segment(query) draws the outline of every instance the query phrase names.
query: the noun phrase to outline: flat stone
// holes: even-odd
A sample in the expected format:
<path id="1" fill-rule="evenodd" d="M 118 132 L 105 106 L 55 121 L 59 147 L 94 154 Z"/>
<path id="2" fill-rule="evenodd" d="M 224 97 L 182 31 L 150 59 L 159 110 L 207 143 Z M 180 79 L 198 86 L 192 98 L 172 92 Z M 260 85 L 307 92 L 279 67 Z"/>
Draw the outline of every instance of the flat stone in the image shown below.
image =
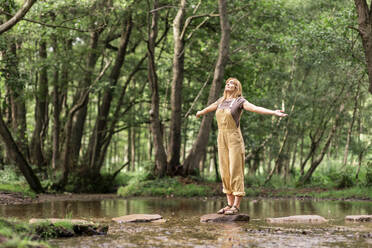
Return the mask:
<path id="1" fill-rule="evenodd" d="M 156 219 L 158 220 L 151 221 L 151 223 L 166 223 L 166 219 Z"/>
<path id="2" fill-rule="evenodd" d="M 154 221 L 162 219 L 162 216 L 161 216 L 157 214 L 134 214 L 130 215 L 122 216 L 120 217 L 112 218 L 112 220 L 118 223 L 122 223 L 137 222 L 154 222 Z"/>
<path id="3" fill-rule="evenodd" d="M 266 218 L 266 221 L 270 223 L 324 223 L 329 221 L 324 218 L 324 217 L 316 215 L 295 215 L 297 216 L 292 216 L 276 218 Z"/>
<path id="4" fill-rule="evenodd" d="M 88 221 L 80 219 L 67 219 L 53 218 L 41 219 L 33 218 L 29 220 L 30 225 L 31 224 L 36 224 L 45 222 L 49 222 L 52 224 L 54 224 L 60 222 L 68 222 L 75 225 L 91 225 L 95 223 Z"/>
<path id="5" fill-rule="evenodd" d="M 250 218 L 249 215 L 245 214 L 226 215 L 220 214 L 209 214 L 201 216 L 200 221 L 201 222 L 226 222 L 243 221 L 248 222 Z"/>
<path id="6" fill-rule="evenodd" d="M 371 222 L 372 220 L 372 215 L 350 215 L 345 217 L 345 221 L 356 222 Z"/>

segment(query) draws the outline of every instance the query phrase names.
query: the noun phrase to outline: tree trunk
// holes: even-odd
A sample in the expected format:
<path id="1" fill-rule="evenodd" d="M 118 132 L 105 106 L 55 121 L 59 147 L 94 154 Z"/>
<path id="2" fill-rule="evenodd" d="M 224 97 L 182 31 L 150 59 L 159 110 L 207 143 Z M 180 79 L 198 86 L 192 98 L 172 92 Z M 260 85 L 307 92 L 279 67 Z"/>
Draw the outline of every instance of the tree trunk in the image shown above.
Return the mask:
<path id="1" fill-rule="evenodd" d="M 326 153 L 332 139 L 337 129 L 339 122 L 340 117 L 343 112 L 344 108 L 344 103 L 342 102 L 340 106 L 339 110 L 335 117 L 334 123 L 331 130 L 323 147 L 319 155 L 315 158 L 306 174 L 305 175 L 302 179 L 301 182 L 305 183 L 309 182 L 310 179 L 312 175 L 316 169 L 323 159 Z"/>
<path id="2" fill-rule="evenodd" d="M 163 177 L 166 171 L 167 165 L 167 158 L 163 142 L 163 139 L 159 114 L 159 90 L 158 81 L 155 63 L 155 45 L 157 34 L 158 16 L 158 12 L 156 11 L 152 13 L 151 24 L 149 31 L 148 47 L 147 51 L 148 55 L 148 78 L 151 94 L 151 105 L 150 116 L 151 130 L 153 137 L 153 141 L 155 153 L 155 165 L 154 172 L 156 176 Z M 153 8 L 156 9 L 158 6 L 158 2 L 159 1 L 155 0 Z"/>
<path id="3" fill-rule="evenodd" d="M 71 168 L 76 166 L 79 158 L 82 141 L 85 122 L 87 114 L 88 105 L 89 99 L 90 88 L 92 84 L 92 78 L 99 54 L 99 39 L 101 34 L 104 30 L 106 26 L 101 23 L 97 23 L 97 19 L 93 19 L 91 25 L 91 29 L 93 30 L 90 34 L 90 43 L 86 60 L 86 64 L 82 81 L 80 82 L 79 89 L 75 95 L 73 100 L 74 106 L 79 105 L 77 113 L 75 114 L 71 124 L 71 129 L 69 145 L 71 153 L 69 157 L 70 164 Z M 111 7 L 112 2 L 103 0 L 96 0 L 93 5 L 92 10 L 100 8 L 104 8 Z M 81 101 L 84 97 L 85 101 Z M 80 102 L 82 104 L 80 107 Z"/>
<path id="4" fill-rule="evenodd" d="M 47 56 L 47 45 L 45 41 L 41 41 L 40 46 L 39 53 L 42 63 L 42 68 L 40 69 L 40 73 L 38 85 L 36 92 L 35 117 L 35 125 L 30 146 L 31 156 L 31 161 L 38 166 L 41 171 L 46 164 L 43 152 L 43 145 L 47 131 L 48 121 L 48 99 L 47 101 L 48 93 L 48 66 L 46 62 Z"/>
<path id="5" fill-rule="evenodd" d="M 169 138 L 170 136 L 168 151 L 168 163 L 167 174 L 172 175 L 176 171 L 176 167 L 179 167 L 180 163 L 181 134 L 181 130 L 182 92 L 182 87 L 184 76 L 184 48 L 184 39 L 182 35 L 182 30 L 183 26 L 186 7 L 186 0 L 181 0 L 179 9 L 173 23 L 174 50 L 173 59 L 173 75 L 171 93 L 171 110 L 170 133 Z"/>
<path id="6" fill-rule="evenodd" d="M 220 93 L 222 83 L 224 74 L 225 66 L 227 64 L 229 51 L 230 39 L 230 31 L 231 31 L 228 19 L 227 8 L 227 0 L 219 0 L 218 3 L 220 17 L 221 37 L 219 45 L 219 53 L 214 72 L 213 82 L 209 92 L 208 105 L 212 104 L 218 97 Z M 199 163 L 202 159 L 207 147 L 211 125 L 214 116 L 211 113 L 204 116 L 199 131 L 197 138 L 193 145 L 193 146 L 183 165 L 183 174 L 188 175 L 195 172 Z"/>
<path id="7" fill-rule="evenodd" d="M 132 106 L 134 106 L 135 99 L 127 105 L 130 105 L 123 111 L 122 112 L 122 107 L 124 103 L 124 98 L 126 94 L 126 90 L 129 84 L 134 76 L 140 69 L 142 64 L 147 56 L 146 54 L 140 61 L 139 61 L 133 70 L 127 78 L 122 88 L 121 93 L 117 102 L 115 110 L 113 115 L 112 116 L 112 120 L 109 124 L 109 127 L 107 132 L 103 141 L 102 148 L 101 156 L 100 156 L 98 164 L 102 164 L 108 147 L 115 132 L 116 125 L 118 121 L 119 121 L 121 116 L 130 110 Z M 145 84 L 143 84 L 142 88 L 138 94 L 142 94 L 143 90 L 144 90 Z"/>
<path id="8" fill-rule="evenodd" d="M 7 153 L 11 160 L 15 161 L 14 162 L 18 167 L 24 176 L 30 187 L 33 191 L 37 193 L 41 193 L 44 192 L 39 180 L 33 172 L 31 168 L 18 148 L 7 127 L 3 120 L 3 118 L 1 112 L 1 108 L 0 111 L 0 136 L 2 139 L 5 145 L 7 152 Z"/>
<path id="9" fill-rule="evenodd" d="M 359 152 L 358 157 L 358 167 L 356 173 L 355 179 L 358 181 L 359 179 L 359 175 L 360 171 L 363 158 L 363 153 L 364 155 L 365 150 L 363 150 Z"/>
<path id="10" fill-rule="evenodd" d="M 84 92 L 88 92 L 86 100 L 81 107 L 74 117 L 71 124 L 71 134 L 69 138 L 70 142 L 69 147 L 71 147 L 71 153 L 68 159 L 71 167 L 76 166 L 79 157 L 81 146 L 85 121 L 86 120 L 88 101 L 89 103 L 89 88 L 92 82 L 92 77 L 97 60 L 98 56 L 98 43 L 101 30 L 96 30 L 91 33 L 90 38 L 90 43 L 89 52 L 87 58 L 85 71 L 83 80 L 80 85 L 81 87 L 74 97 L 74 106 L 83 98 Z"/>
<path id="11" fill-rule="evenodd" d="M 267 184 L 271 179 L 275 171 L 278 170 L 280 163 L 282 163 L 283 151 L 287 141 L 288 140 L 289 132 L 288 124 L 287 124 L 286 129 L 284 136 L 284 138 L 279 151 L 276 159 L 275 160 L 275 164 L 274 166 L 267 177 L 264 183 L 265 184 Z M 288 121 L 287 123 L 289 123 L 289 119 Z"/>
<path id="12" fill-rule="evenodd" d="M 360 82 L 359 82 L 357 87 L 357 91 L 354 100 L 354 106 L 352 118 L 350 125 L 348 129 L 347 139 L 345 147 L 343 165 L 343 167 L 345 167 L 347 163 L 347 159 L 348 155 L 349 146 L 351 138 L 352 131 L 356 117 L 356 115 L 358 108 L 358 104 L 360 92 Z"/>
<path id="13" fill-rule="evenodd" d="M 304 148 L 304 129 L 301 133 L 301 139 L 300 154 L 300 174 L 302 175 L 304 174 L 304 170 L 303 172 L 304 168 L 302 166 L 303 162 L 303 158 L 304 152 L 303 154 Z"/>
<path id="14" fill-rule="evenodd" d="M 297 148 L 298 143 L 298 140 L 296 136 L 295 138 L 296 140 L 294 146 L 294 150 L 293 152 L 291 164 L 290 171 L 291 174 L 294 175 L 295 170 L 295 166 L 297 155 L 298 146 Z"/>
<path id="15" fill-rule="evenodd" d="M 358 15 L 358 20 L 359 26 L 358 30 L 361 37 L 364 50 L 367 67 L 368 74 L 369 78 L 369 91 L 372 95 L 372 5 L 369 10 L 369 8 L 367 3 L 366 0 L 354 0 L 356 8 Z"/>
<path id="16" fill-rule="evenodd" d="M 152 136 L 151 129 L 151 125 L 149 125 L 148 128 L 148 135 L 149 133 L 148 142 L 148 160 L 152 160 L 153 148 L 153 142 L 151 138 Z"/>
<path id="17" fill-rule="evenodd" d="M 131 146 L 131 150 L 129 151 L 131 154 L 130 166 L 130 170 L 133 171 L 135 170 L 136 152 L 136 139 L 135 141 L 136 135 L 136 129 L 133 127 L 129 128 L 132 129 L 131 134 L 130 140 Z"/>
<path id="18" fill-rule="evenodd" d="M 61 180 L 55 186 L 59 189 L 64 189 L 68 181 L 68 177 L 70 172 L 70 170 L 72 163 L 71 157 L 72 149 L 73 149 L 71 145 L 72 132 L 73 122 L 74 117 L 77 111 L 86 105 L 87 99 L 88 101 L 89 90 L 86 90 L 82 95 L 82 97 L 79 102 L 72 107 L 68 113 L 67 117 L 67 121 L 65 127 L 65 132 L 66 138 L 63 157 L 63 174 Z"/>
<path id="19" fill-rule="evenodd" d="M 132 127 L 129 127 L 127 130 L 127 160 L 129 163 L 127 169 L 129 171 L 132 165 L 132 151 L 131 153 L 132 149 Z"/>
<path id="20" fill-rule="evenodd" d="M 102 165 L 99 161 L 105 161 L 101 158 L 106 156 L 103 153 L 104 140 L 107 135 L 107 129 L 108 119 L 111 107 L 114 91 L 116 85 L 120 75 L 120 71 L 125 59 L 127 47 L 128 45 L 132 27 L 132 21 L 130 16 L 124 26 L 121 34 L 121 38 L 115 63 L 109 76 L 109 84 L 103 93 L 103 97 L 101 105 L 99 107 L 97 118 L 95 123 L 94 130 L 90 138 L 86 159 L 89 165 L 89 167 L 84 168 L 95 174 L 99 174 L 100 169 Z"/>
<path id="21" fill-rule="evenodd" d="M 57 68 L 56 68 L 53 85 L 53 105 L 54 109 L 53 114 L 53 130 L 52 137 L 53 141 L 52 155 L 52 168 L 57 169 L 61 167 L 61 148 L 63 145 L 63 141 L 61 136 L 65 135 L 62 131 L 63 121 L 61 124 L 61 113 L 63 109 L 63 103 L 67 101 L 67 92 L 69 81 L 69 69 L 68 62 L 64 61 L 61 68 L 61 72 L 60 74 Z M 72 49 L 72 40 L 65 41 L 65 50 L 62 52 L 70 52 Z M 54 47 L 54 51 L 58 54 L 58 49 L 57 38 L 55 38 Z"/>
<path id="22" fill-rule="evenodd" d="M 0 51 L 4 59 L 5 67 L 5 71 L 4 75 L 6 88 L 9 93 L 10 111 L 9 110 L 11 125 L 11 127 L 15 136 L 15 140 L 17 145 L 27 161 L 29 157 L 28 148 L 26 133 L 26 112 L 24 92 L 24 84 L 18 80 L 20 77 L 18 68 L 17 45 L 14 40 L 10 40 L 9 43 L 8 50 Z"/>

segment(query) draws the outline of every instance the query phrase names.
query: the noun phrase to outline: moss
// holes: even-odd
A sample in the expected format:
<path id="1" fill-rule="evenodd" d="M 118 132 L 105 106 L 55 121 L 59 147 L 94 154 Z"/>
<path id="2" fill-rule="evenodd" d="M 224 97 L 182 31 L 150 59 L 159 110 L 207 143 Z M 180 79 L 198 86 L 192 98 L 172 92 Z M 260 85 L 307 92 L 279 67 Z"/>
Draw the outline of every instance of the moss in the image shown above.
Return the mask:
<path id="1" fill-rule="evenodd" d="M 66 221 L 62 221 L 54 223 L 53 225 L 57 227 L 61 227 L 66 229 L 70 231 L 73 231 L 73 228 L 74 224 L 73 224 L 67 220 Z"/>

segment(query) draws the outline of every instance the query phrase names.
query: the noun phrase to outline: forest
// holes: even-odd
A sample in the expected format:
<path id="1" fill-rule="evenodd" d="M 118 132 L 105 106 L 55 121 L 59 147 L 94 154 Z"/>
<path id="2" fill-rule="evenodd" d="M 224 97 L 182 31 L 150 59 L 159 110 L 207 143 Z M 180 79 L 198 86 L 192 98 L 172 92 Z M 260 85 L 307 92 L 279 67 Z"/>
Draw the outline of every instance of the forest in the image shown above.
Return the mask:
<path id="1" fill-rule="evenodd" d="M 288 115 L 285 119 L 244 111 L 240 123 L 245 145 L 245 174 L 246 186 L 325 186 L 342 188 L 356 186 L 366 189 L 372 186 L 372 49 L 371 5 L 364 0 L 325 1 L 321 0 L 265 0 L 261 1 L 163 0 L 144 1 L 124 0 L 61 0 L 57 1 L 15 0 L 0 0 L 0 183 L 29 187 L 33 192 L 112 192 L 132 182 L 178 178 L 195 182 L 219 182 L 217 151 L 217 125 L 213 112 L 196 119 L 195 113 L 222 97 L 225 80 L 230 77 L 237 77 L 242 84 L 244 98 L 256 105 L 271 109 L 283 109 Z"/>

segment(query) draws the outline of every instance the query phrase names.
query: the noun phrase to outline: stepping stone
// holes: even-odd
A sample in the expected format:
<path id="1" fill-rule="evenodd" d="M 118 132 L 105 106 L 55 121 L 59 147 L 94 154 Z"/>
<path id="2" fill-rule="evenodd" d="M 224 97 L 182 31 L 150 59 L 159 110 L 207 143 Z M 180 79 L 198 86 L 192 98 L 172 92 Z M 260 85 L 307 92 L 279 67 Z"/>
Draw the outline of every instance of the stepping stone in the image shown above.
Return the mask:
<path id="1" fill-rule="evenodd" d="M 315 215 L 295 215 L 297 216 L 292 216 L 276 218 L 266 218 L 266 221 L 270 223 L 324 223 L 328 222 L 328 220 L 321 216 Z"/>
<path id="2" fill-rule="evenodd" d="M 68 222 L 75 225 L 91 225 L 95 223 L 88 221 L 80 219 L 67 219 L 53 218 L 41 219 L 33 218 L 29 220 L 30 225 L 31 224 L 37 224 L 45 222 L 49 222 L 52 224 L 54 224 L 60 222 Z"/>
<path id="3" fill-rule="evenodd" d="M 345 221 L 356 222 L 371 222 L 372 220 L 372 215 L 350 215 L 345 217 Z"/>
<path id="4" fill-rule="evenodd" d="M 122 216 L 120 217 L 112 218 L 112 220 L 118 223 L 140 222 L 167 222 L 160 215 L 156 214 L 134 214 L 130 215 Z"/>
<path id="5" fill-rule="evenodd" d="M 220 214 L 209 214 L 201 216 L 200 221 L 201 222 L 228 222 L 241 221 L 248 222 L 250 218 L 249 215 L 245 214 L 226 215 Z"/>

